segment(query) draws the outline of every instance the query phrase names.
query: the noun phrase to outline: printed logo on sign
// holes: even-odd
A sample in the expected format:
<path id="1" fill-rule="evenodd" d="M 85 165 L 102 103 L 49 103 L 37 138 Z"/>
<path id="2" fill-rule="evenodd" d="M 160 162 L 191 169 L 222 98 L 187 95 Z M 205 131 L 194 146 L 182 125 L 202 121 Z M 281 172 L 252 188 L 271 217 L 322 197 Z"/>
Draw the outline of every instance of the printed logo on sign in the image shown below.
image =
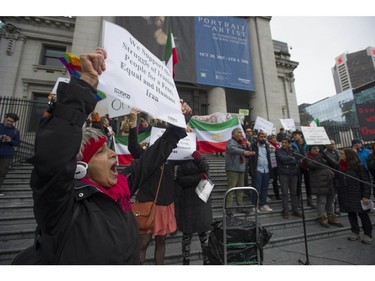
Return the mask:
<path id="1" fill-rule="evenodd" d="M 172 117 L 173 116 L 168 116 L 168 120 L 170 120 L 175 123 L 177 122 L 177 119 Z"/>
<path id="2" fill-rule="evenodd" d="M 130 99 L 131 96 L 128 94 L 116 88 L 114 89 L 114 93 L 121 97 L 125 98 L 126 99 Z"/>

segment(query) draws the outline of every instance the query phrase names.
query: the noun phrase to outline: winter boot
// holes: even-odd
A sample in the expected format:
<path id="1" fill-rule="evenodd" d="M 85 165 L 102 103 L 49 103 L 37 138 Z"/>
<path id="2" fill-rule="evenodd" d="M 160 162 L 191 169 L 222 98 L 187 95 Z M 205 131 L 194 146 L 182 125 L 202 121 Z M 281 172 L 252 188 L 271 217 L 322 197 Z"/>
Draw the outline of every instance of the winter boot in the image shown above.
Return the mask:
<path id="1" fill-rule="evenodd" d="M 334 215 L 328 215 L 328 224 L 334 225 L 340 227 L 344 227 L 344 225 L 338 221 L 337 217 L 335 216 L 337 215 L 332 214 Z"/>
<path id="2" fill-rule="evenodd" d="M 320 225 L 326 228 L 329 228 L 328 221 L 327 217 L 325 215 L 321 215 L 323 216 L 320 216 L 319 221 Z"/>

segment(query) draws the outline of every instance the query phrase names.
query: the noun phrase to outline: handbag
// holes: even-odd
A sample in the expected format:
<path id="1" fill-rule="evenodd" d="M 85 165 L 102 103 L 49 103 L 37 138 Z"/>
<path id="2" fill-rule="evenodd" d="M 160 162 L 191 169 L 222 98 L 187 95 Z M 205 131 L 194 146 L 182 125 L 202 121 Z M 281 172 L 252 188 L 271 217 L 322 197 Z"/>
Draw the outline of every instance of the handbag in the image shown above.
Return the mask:
<path id="1" fill-rule="evenodd" d="M 146 230 L 151 229 L 154 227 L 155 219 L 155 208 L 161 183 L 163 175 L 164 167 L 164 163 L 161 168 L 161 173 L 155 198 L 154 201 L 143 202 L 139 202 L 137 201 L 133 203 L 132 204 L 132 211 L 138 226 L 139 230 Z"/>

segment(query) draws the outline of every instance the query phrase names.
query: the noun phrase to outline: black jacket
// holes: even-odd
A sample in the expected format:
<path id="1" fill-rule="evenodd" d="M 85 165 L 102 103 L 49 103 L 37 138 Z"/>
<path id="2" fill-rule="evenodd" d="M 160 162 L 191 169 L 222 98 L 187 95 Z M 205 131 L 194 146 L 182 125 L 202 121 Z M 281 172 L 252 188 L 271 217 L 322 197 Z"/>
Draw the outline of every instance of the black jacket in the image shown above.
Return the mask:
<path id="1" fill-rule="evenodd" d="M 206 173 L 208 176 L 209 165 L 205 158 L 202 157 L 198 163 L 192 160 L 184 163 L 178 166 L 177 169 L 176 183 L 183 188 L 178 199 L 177 224 L 180 231 L 187 233 L 198 233 L 207 231 L 211 229 L 212 218 L 211 195 L 206 203 L 198 197 L 195 191 L 196 187 L 201 180 L 200 173 Z"/>
<path id="2" fill-rule="evenodd" d="M 298 172 L 298 161 L 295 157 L 293 153 L 293 150 L 289 148 L 287 149 L 281 148 L 275 151 L 275 153 L 277 162 L 278 174 L 279 175 L 297 176 Z"/>
<path id="3" fill-rule="evenodd" d="M 163 176 L 160 187 L 157 201 L 157 205 L 167 206 L 174 202 L 174 171 L 175 161 L 168 160 L 164 162 L 164 171 Z M 156 193 L 161 174 L 161 169 L 156 169 L 148 179 L 141 185 L 139 190 L 136 195 L 136 201 L 142 202 L 153 201 L 156 195 Z M 137 139 L 137 128 L 131 128 L 129 131 L 129 140 L 128 147 L 129 151 L 134 159 L 142 159 L 144 152 L 148 150 L 149 148 L 145 150 L 138 144 Z M 172 125 L 168 125 L 167 131 L 173 130 L 180 138 L 184 138 L 187 135 L 185 129 L 176 127 Z M 166 160 L 170 156 L 171 150 L 168 154 L 164 154 L 162 150 L 160 152 Z"/>
<path id="4" fill-rule="evenodd" d="M 305 164 L 308 169 L 309 173 L 309 177 L 311 189 L 311 193 L 315 195 L 325 195 L 334 193 L 334 179 L 335 173 L 329 168 L 329 164 L 327 160 L 328 158 L 324 157 L 322 153 L 318 153 L 315 157 L 311 153 L 307 154 L 307 159 L 305 159 Z"/>
<path id="5" fill-rule="evenodd" d="M 360 201 L 364 198 L 370 198 L 371 194 L 371 187 L 367 184 L 358 181 L 354 179 L 340 173 L 337 173 L 338 181 L 339 183 L 337 187 L 339 204 L 340 210 L 344 212 L 366 212 L 362 209 Z M 366 182 L 370 182 L 369 174 L 365 168 L 362 164 L 358 164 L 357 166 L 352 169 L 347 169 L 346 174 L 359 179 Z"/>
<path id="6" fill-rule="evenodd" d="M 131 211 L 124 212 L 117 203 L 93 186 L 74 180 L 74 174 L 76 166 L 76 155 L 78 154 L 82 138 L 82 126 L 88 116 L 94 109 L 96 104 L 95 91 L 90 85 L 81 80 L 71 78 L 70 84 L 60 83 L 58 89 L 58 97 L 53 114 L 42 122 L 38 128 L 35 145 L 35 155 L 29 160 L 34 166 L 30 183 L 33 193 L 35 218 L 41 231 L 43 259 L 46 264 L 52 263 L 55 255 L 63 236 L 68 235 L 68 239 L 62 252 L 59 264 L 139 264 L 138 237 L 138 229 Z M 181 136 L 171 130 L 163 135 L 139 160 L 135 160 L 124 172 L 128 178 L 129 187 L 132 195 L 165 160 L 165 158 L 175 147 Z M 73 211 L 79 207 L 79 214 L 70 232 L 66 234 L 66 229 L 73 216 Z"/>

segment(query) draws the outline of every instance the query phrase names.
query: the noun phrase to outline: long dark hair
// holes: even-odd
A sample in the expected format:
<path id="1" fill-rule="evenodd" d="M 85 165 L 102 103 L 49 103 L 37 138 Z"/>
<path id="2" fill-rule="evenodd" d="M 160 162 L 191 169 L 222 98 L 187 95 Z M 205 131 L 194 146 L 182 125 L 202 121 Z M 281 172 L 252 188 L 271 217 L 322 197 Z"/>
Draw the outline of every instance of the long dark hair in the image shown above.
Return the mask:
<path id="1" fill-rule="evenodd" d="M 356 166 L 358 165 L 359 161 L 358 157 L 356 153 L 353 149 L 349 148 L 344 148 L 343 151 L 345 153 L 347 165 L 348 168 L 352 169 Z"/>

